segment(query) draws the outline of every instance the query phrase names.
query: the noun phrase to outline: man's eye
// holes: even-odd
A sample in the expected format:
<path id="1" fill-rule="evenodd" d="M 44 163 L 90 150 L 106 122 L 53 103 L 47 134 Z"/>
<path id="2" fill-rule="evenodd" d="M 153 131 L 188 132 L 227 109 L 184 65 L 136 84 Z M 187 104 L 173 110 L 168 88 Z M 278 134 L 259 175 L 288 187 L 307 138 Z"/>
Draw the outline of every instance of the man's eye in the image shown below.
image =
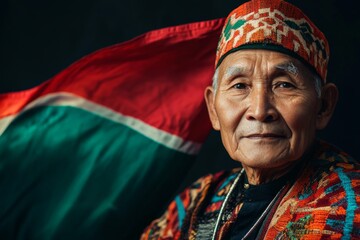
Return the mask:
<path id="1" fill-rule="evenodd" d="M 281 82 L 276 84 L 275 83 L 275 87 L 286 88 L 294 88 L 294 85 L 288 82 Z"/>
<path id="2" fill-rule="evenodd" d="M 233 86 L 235 89 L 245 89 L 246 87 L 246 85 L 242 83 L 238 83 Z"/>

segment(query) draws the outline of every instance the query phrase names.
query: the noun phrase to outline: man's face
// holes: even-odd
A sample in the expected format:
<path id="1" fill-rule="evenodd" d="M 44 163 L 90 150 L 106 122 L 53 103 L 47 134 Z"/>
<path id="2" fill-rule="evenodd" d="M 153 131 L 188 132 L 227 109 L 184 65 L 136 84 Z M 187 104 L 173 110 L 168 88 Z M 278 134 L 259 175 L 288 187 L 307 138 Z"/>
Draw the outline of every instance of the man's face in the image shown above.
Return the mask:
<path id="1" fill-rule="evenodd" d="M 314 141 L 316 129 L 320 128 L 318 122 L 318 114 L 321 102 L 315 89 L 315 81 L 309 70 L 297 60 L 287 55 L 276 52 L 264 50 L 240 50 L 227 56 L 219 67 L 218 86 L 215 91 L 210 87 L 205 93 L 211 120 L 214 128 L 220 131 L 223 143 L 231 158 L 240 162 L 245 166 L 253 168 L 281 168 L 300 158 Z"/>

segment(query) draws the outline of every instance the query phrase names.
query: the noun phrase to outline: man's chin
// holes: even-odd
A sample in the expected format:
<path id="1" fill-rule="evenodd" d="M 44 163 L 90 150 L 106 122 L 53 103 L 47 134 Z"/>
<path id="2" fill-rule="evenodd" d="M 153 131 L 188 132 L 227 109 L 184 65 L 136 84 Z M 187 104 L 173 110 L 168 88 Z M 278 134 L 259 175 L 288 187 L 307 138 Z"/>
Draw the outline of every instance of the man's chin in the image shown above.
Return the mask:
<path id="1" fill-rule="evenodd" d="M 286 151 L 279 151 L 279 149 L 270 149 L 259 148 L 255 149 L 247 149 L 240 154 L 236 156 L 234 156 L 236 160 L 242 163 L 242 165 L 245 165 L 252 168 L 262 168 L 267 169 L 276 168 L 287 165 L 292 161 L 292 157 L 286 153 L 288 152 Z"/>

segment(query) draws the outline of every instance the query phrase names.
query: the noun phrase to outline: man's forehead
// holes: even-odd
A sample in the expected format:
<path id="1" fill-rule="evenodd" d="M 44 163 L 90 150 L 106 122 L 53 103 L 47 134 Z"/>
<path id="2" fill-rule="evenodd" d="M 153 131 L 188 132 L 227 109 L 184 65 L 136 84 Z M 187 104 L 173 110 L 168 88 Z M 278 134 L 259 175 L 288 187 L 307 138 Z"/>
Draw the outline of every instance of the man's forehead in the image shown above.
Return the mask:
<path id="1" fill-rule="evenodd" d="M 255 66 L 260 63 L 262 67 L 266 68 L 269 70 L 281 70 L 287 72 L 292 75 L 297 76 L 304 67 L 302 63 L 296 59 L 288 55 L 276 52 L 264 50 L 240 50 L 240 51 L 229 54 L 220 65 L 219 67 L 224 75 L 229 75 L 244 74 L 249 73 L 253 71 Z"/>

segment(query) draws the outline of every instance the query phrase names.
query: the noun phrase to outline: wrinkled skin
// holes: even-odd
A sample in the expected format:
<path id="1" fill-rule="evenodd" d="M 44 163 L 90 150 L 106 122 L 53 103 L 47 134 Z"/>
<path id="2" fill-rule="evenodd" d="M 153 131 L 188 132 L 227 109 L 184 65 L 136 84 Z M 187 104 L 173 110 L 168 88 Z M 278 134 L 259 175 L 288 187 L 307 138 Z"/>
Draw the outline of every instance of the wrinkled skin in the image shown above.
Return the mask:
<path id="1" fill-rule="evenodd" d="M 220 131 L 223 144 L 232 159 L 241 162 L 251 183 L 258 184 L 272 180 L 286 173 L 294 164 L 311 146 L 315 139 L 317 130 L 322 129 L 326 126 L 331 117 L 337 101 L 337 87 L 332 84 L 327 84 L 322 88 L 321 98 L 315 90 L 315 81 L 312 73 L 298 60 L 281 53 L 265 50 L 241 50 L 228 55 L 220 65 L 218 71 L 218 86 L 216 90 L 209 86 L 205 91 L 205 96 L 211 121 L 214 129 Z"/>

